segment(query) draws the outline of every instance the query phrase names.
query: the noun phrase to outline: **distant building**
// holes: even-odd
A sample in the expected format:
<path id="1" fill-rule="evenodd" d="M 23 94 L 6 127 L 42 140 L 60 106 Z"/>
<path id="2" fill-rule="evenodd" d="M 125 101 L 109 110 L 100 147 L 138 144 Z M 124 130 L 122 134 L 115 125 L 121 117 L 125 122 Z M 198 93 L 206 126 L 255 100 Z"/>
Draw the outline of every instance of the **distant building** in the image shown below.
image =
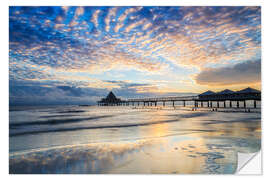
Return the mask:
<path id="1" fill-rule="evenodd" d="M 116 97 L 113 93 L 114 92 L 109 92 L 109 93 L 106 98 L 102 98 L 99 102 L 98 100 L 98 105 L 103 106 L 108 106 L 119 105 L 122 101 L 121 99 Z"/>

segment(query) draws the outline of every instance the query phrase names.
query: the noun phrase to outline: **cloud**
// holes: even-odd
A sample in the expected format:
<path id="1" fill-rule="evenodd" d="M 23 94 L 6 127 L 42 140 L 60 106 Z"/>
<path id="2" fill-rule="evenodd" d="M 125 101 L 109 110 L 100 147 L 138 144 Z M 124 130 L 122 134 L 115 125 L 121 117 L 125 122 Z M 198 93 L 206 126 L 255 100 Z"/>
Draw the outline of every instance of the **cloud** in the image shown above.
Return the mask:
<path id="1" fill-rule="evenodd" d="M 10 50 L 11 56 L 18 58 L 17 61 L 22 57 L 37 64 L 46 64 L 53 67 L 62 67 L 75 69 L 79 69 L 83 67 L 100 66 L 94 69 L 102 69 L 104 62 L 108 63 L 107 59 L 108 57 L 116 64 L 123 64 L 123 57 L 132 68 L 133 63 L 135 69 L 143 68 L 142 70 L 152 71 L 154 64 L 158 64 L 161 56 L 166 64 L 172 63 L 178 66 L 193 66 L 201 68 L 206 66 L 210 63 L 222 63 L 233 59 L 244 60 L 250 57 L 260 55 L 260 7 L 254 7 L 168 7 L 121 7 L 123 8 L 111 7 L 104 9 L 95 7 L 91 8 L 85 7 L 71 8 L 44 7 L 43 9 L 34 7 L 30 8 L 25 8 L 11 7 L 10 12 Z M 136 66 L 147 59 L 148 63 L 141 66 Z M 117 29 L 116 31 L 105 34 L 111 28 Z M 118 32 L 122 26 L 125 31 Z M 116 55 L 121 56 L 120 58 L 112 58 Z M 153 19 L 155 14 L 158 18 Z M 91 16 L 92 22 L 88 21 Z M 135 33 L 131 30 L 137 29 Z M 115 68 L 118 66 L 109 66 Z M 135 15 L 135 19 L 131 18 Z M 145 66 L 152 66 L 148 68 Z"/>
<path id="2" fill-rule="evenodd" d="M 108 89 L 94 88 L 82 88 L 71 85 L 73 84 L 69 84 L 58 85 L 64 82 L 39 82 L 39 83 L 31 81 L 10 81 L 10 94 L 9 99 L 10 105 L 35 105 L 70 104 L 90 104 L 94 105 L 100 98 L 108 94 Z"/>
<path id="3" fill-rule="evenodd" d="M 119 31 L 124 25 L 124 19 L 125 21 L 128 16 L 129 15 L 133 13 L 134 13 L 142 8 L 143 7 L 131 7 L 133 8 L 128 8 L 124 10 L 122 14 L 121 14 L 117 20 L 118 20 L 114 30 L 116 31 L 114 32 L 119 32 Z"/>
<path id="4" fill-rule="evenodd" d="M 182 82 L 187 88 L 188 84 L 185 80 L 192 74 L 200 72 L 197 77 L 197 84 L 192 84 L 192 88 L 198 85 L 206 83 L 208 74 L 222 74 L 223 68 L 237 74 L 237 67 L 227 67 L 231 63 L 238 63 L 242 66 L 246 67 L 245 61 L 260 59 L 261 53 L 261 7 L 155 7 L 25 7 L 15 6 L 9 8 L 9 77 L 12 82 L 27 82 L 27 86 L 49 87 L 48 93 L 53 97 L 53 91 L 57 94 L 64 93 L 66 97 L 80 98 L 77 93 L 84 93 L 79 88 L 99 89 L 103 92 L 111 89 L 120 91 L 128 96 L 151 93 L 164 92 L 173 92 L 184 87 L 169 84 L 147 83 L 143 79 L 153 78 L 157 80 L 166 79 L 170 81 L 173 76 L 178 83 L 180 78 L 185 77 Z M 122 71 L 123 77 L 112 78 L 120 82 L 104 81 L 109 78 L 104 75 L 109 71 Z M 131 78 L 130 82 L 121 82 L 119 80 Z M 230 74 L 227 79 L 220 75 L 228 85 Z M 238 75 L 237 77 L 244 82 L 248 81 Z M 249 81 L 257 83 L 253 76 Z M 216 80 L 211 80 L 210 84 L 217 84 Z M 32 94 L 30 88 L 27 88 L 28 94 Z M 250 70 L 250 76 L 255 73 Z"/>
<path id="5" fill-rule="evenodd" d="M 261 81 L 261 63 L 260 59 L 255 61 L 248 61 L 241 63 L 239 63 L 233 66 L 229 67 L 213 68 L 209 68 L 202 71 L 197 75 L 195 76 L 195 80 L 197 84 L 204 85 L 214 86 L 217 85 L 226 85 L 245 84 L 260 83 Z"/>
<path id="6" fill-rule="evenodd" d="M 153 97 L 162 96 L 173 96 L 190 95 L 190 93 L 167 92 L 159 92 L 158 86 L 154 84 L 148 83 L 133 83 L 129 81 L 122 81 L 108 80 L 98 81 L 85 85 L 73 83 L 69 81 L 66 82 L 54 80 L 41 81 L 21 80 L 18 81 L 14 80 L 10 80 L 9 84 L 10 86 L 9 99 L 10 105 L 42 105 L 65 104 L 88 104 L 95 105 L 98 100 L 105 97 L 110 92 L 108 91 L 113 91 L 117 97 L 124 99 L 131 98 Z"/>
<path id="7" fill-rule="evenodd" d="M 133 29 L 139 26 L 141 26 L 145 24 L 145 19 L 141 19 L 141 20 L 134 22 L 130 24 L 125 28 L 125 32 L 128 33 Z"/>
<path id="8" fill-rule="evenodd" d="M 98 21 L 99 15 L 101 11 L 102 10 L 97 10 L 93 13 L 92 20 L 93 24 L 94 22 L 95 27 L 98 27 L 99 26 L 99 22 Z"/>
<path id="9" fill-rule="evenodd" d="M 115 19 L 115 18 L 117 11 L 118 8 L 116 7 L 112 7 L 114 8 L 109 9 L 108 15 L 107 16 L 104 21 L 105 21 L 105 26 L 106 24 L 105 29 L 107 32 L 111 29 L 110 23 L 113 21 L 114 23 Z"/>
<path id="10" fill-rule="evenodd" d="M 111 89 L 118 88 L 124 90 L 131 90 L 137 93 L 148 92 L 153 92 L 153 90 L 157 89 L 157 86 L 153 84 L 147 83 L 133 83 L 126 81 L 118 81 L 106 80 L 102 82 L 106 83 L 110 83 L 116 85 L 116 86 Z"/>

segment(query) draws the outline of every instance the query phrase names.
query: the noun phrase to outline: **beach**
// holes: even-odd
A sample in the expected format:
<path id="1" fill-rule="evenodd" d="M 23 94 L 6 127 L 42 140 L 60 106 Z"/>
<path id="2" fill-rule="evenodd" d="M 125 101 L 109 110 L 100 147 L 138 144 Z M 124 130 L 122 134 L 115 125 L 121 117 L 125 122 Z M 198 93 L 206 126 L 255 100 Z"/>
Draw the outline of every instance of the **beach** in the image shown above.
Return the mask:
<path id="1" fill-rule="evenodd" d="M 9 170 L 11 174 L 26 174 L 30 173 L 37 174 L 49 173 L 56 174 L 68 173 L 75 174 L 151 174 L 233 174 L 237 167 L 237 152 L 250 153 L 259 151 L 261 147 L 261 111 L 241 112 L 224 111 L 218 112 L 204 109 L 193 111 L 191 107 L 160 107 L 146 108 L 127 106 L 100 107 L 94 106 L 54 106 L 42 107 L 10 108 L 9 135 Z"/>

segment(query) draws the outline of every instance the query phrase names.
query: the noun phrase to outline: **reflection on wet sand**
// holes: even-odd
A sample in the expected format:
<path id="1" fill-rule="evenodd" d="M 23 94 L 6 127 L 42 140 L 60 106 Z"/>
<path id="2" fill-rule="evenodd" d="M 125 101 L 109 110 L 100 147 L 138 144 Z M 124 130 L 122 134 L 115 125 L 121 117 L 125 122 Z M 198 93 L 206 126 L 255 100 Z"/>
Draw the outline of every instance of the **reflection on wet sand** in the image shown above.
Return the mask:
<path id="1" fill-rule="evenodd" d="M 235 172 L 237 165 L 237 152 L 255 152 L 259 150 L 261 145 L 261 131 L 260 114 L 235 114 L 210 112 L 192 112 L 164 110 L 128 114 L 114 115 L 114 118 L 108 119 L 108 121 L 117 122 L 123 121 L 135 123 L 147 122 L 152 125 L 119 128 L 94 129 L 78 131 L 60 132 L 32 136 L 24 151 L 15 151 L 10 154 L 10 173 L 115 173 L 120 174 L 140 173 L 144 174 L 151 173 L 161 173 L 200 174 L 204 173 L 209 174 L 230 174 Z M 11 139 L 12 143 L 19 142 L 29 139 L 27 136 L 19 136 Z M 45 144 L 50 144 L 50 146 L 42 148 Z M 163 122 L 167 123 L 151 123 L 154 122 Z M 55 145 L 51 146 L 52 141 Z"/>

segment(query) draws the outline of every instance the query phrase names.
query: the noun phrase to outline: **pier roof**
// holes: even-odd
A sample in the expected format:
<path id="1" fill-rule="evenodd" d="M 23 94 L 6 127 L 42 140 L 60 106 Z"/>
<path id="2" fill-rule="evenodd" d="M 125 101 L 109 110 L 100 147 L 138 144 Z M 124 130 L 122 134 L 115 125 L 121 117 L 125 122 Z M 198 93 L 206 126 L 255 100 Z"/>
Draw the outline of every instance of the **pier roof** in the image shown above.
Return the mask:
<path id="1" fill-rule="evenodd" d="M 261 91 L 248 87 L 248 88 L 238 91 L 236 92 L 238 93 L 242 93 L 240 94 L 245 93 L 261 93 Z"/>
<path id="2" fill-rule="evenodd" d="M 236 93 L 234 91 L 227 89 L 224 90 L 217 93 L 218 94 L 231 94 Z"/>
<path id="3" fill-rule="evenodd" d="M 117 103 L 121 102 L 121 99 L 117 98 L 113 93 L 114 92 L 109 92 L 109 94 L 105 97 L 107 98 L 102 98 L 101 101 L 98 102 L 102 103 Z"/>
<path id="4" fill-rule="evenodd" d="M 199 94 L 199 96 L 212 95 L 217 93 L 214 92 L 209 90 L 201 94 Z"/>
<path id="5" fill-rule="evenodd" d="M 117 99 L 115 95 L 114 95 L 112 91 L 110 91 L 106 98 L 106 99 L 115 100 Z"/>

